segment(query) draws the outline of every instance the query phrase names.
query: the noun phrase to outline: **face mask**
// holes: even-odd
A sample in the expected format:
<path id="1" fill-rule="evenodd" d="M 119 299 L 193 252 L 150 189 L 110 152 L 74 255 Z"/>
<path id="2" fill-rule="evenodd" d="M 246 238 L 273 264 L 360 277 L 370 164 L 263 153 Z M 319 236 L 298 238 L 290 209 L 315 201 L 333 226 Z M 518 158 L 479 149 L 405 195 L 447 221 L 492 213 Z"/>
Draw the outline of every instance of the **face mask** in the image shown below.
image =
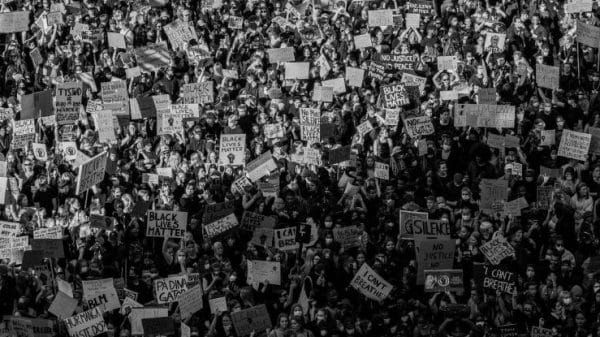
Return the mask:
<path id="1" fill-rule="evenodd" d="M 443 145 L 443 150 L 446 151 L 450 151 L 451 147 L 450 145 Z"/>
<path id="2" fill-rule="evenodd" d="M 327 221 L 329 222 L 324 222 L 325 227 L 327 228 L 331 228 L 333 226 L 333 222 L 331 222 Z"/>
<path id="3" fill-rule="evenodd" d="M 470 199 L 470 197 L 468 196 L 461 196 L 462 200 L 466 201 Z"/>
<path id="4" fill-rule="evenodd" d="M 462 220 L 465 221 L 469 221 L 471 218 L 471 216 L 469 215 L 462 215 Z"/>
<path id="5" fill-rule="evenodd" d="M 87 268 L 82 268 L 80 272 L 80 273 L 84 274 L 89 272 L 89 269 Z"/>
<path id="6" fill-rule="evenodd" d="M 325 243 L 327 244 L 331 244 L 333 241 L 334 240 L 327 238 L 329 239 L 325 239 Z"/>
<path id="7" fill-rule="evenodd" d="M 572 302 L 572 298 L 565 298 L 564 297 L 563 302 L 565 305 L 570 305 Z"/>
<path id="8" fill-rule="evenodd" d="M 534 273 L 533 271 L 528 271 L 526 274 L 528 278 L 533 278 L 535 274 Z"/>
<path id="9" fill-rule="evenodd" d="M 391 320 L 392 319 L 386 318 L 383 320 L 385 322 L 383 323 L 387 325 L 390 324 Z"/>
<path id="10" fill-rule="evenodd" d="M 237 280 L 237 276 L 232 275 L 231 277 L 230 275 L 229 281 L 231 282 L 235 282 Z"/>
<path id="11" fill-rule="evenodd" d="M 353 335 L 354 333 L 354 329 L 348 329 L 350 330 L 346 330 L 347 334 L 349 335 Z"/>
<path id="12" fill-rule="evenodd" d="M 294 312 L 294 316 L 299 317 L 301 317 L 303 315 L 302 311 L 297 310 L 295 311 Z"/>

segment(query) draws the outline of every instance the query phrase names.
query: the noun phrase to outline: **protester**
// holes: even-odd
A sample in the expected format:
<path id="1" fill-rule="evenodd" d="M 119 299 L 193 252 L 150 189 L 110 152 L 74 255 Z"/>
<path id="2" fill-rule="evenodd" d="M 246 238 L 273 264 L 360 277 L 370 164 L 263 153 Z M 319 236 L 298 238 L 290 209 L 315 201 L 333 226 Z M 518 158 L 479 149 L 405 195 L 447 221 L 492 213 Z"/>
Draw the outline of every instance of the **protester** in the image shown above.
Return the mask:
<path id="1" fill-rule="evenodd" d="M 0 30 L 3 47 L 0 66 L 5 74 L 0 94 L 0 292 L 1 336 L 267 336 L 271 337 L 438 336 L 598 336 L 600 330 L 600 233 L 598 224 L 600 173 L 600 9 L 597 1 L 531 0 L 517 1 L 481 0 L 286 1 L 26 1 L 2 1 Z"/>

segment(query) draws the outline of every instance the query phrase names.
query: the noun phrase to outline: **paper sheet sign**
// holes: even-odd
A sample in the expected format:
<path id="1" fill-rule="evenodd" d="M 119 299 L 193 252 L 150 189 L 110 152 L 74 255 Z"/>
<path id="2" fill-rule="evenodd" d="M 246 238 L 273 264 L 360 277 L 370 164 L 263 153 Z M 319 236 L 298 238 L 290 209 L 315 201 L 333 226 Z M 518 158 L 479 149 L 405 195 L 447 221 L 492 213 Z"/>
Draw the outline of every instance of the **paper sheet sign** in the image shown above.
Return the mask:
<path id="1" fill-rule="evenodd" d="M 100 154 L 86 162 L 81 165 L 77 179 L 76 195 L 86 191 L 93 186 L 101 182 L 104 178 L 108 154 L 109 153 L 105 152 Z"/>
<path id="2" fill-rule="evenodd" d="M 221 165 L 225 165 L 240 166 L 245 164 L 246 136 L 245 134 L 222 134 L 220 137 L 219 162 Z"/>
<path id="3" fill-rule="evenodd" d="M 180 297 L 188 290 L 187 283 L 187 275 L 179 275 L 181 276 L 176 276 L 160 279 L 154 281 L 154 289 L 157 302 L 160 304 L 175 302 L 179 301 Z"/>
<path id="4" fill-rule="evenodd" d="M 389 26 L 394 25 L 393 14 L 393 10 L 389 9 L 390 10 L 386 9 L 382 10 L 368 10 L 368 26 L 370 27 L 385 26 Z"/>
<path id="5" fill-rule="evenodd" d="M 558 156 L 560 156 L 577 160 L 584 161 L 586 160 L 591 142 L 592 135 L 588 134 L 565 129 L 563 132 L 561 140 L 558 151 Z"/>
<path id="6" fill-rule="evenodd" d="M 172 237 L 177 238 L 183 238 L 185 233 L 187 222 L 187 212 L 166 211 L 150 210 L 148 212 L 147 230 L 146 235 L 149 237 L 161 237 L 168 238 Z"/>
<path id="7" fill-rule="evenodd" d="M 382 301 L 389 296 L 393 286 L 385 280 L 364 262 L 352 280 L 350 284 L 368 298 L 378 301 Z"/>
<path id="8" fill-rule="evenodd" d="M 251 285 L 254 289 L 258 289 L 260 283 L 265 283 L 265 281 L 269 281 L 269 284 L 274 285 L 281 285 L 281 269 L 280 262 L 273 261 L 247 260 L 247 266 L 248 270 L 247 283 Z"/>
<path id="9" fill-rule="evenodd" d="M 112 278 L 106 278 L 108 279 L 82 281 L 83 291 L 84 298 L 88 307 L 93 308 L 100 306 L 104 306 L 104 311 L 111 311 L 120 308 L 121 306 Z"/>
<path id="10" fill-rule="evenodd" d="M 83 312 L 72 317 L 66 318 L 64 321 L 70 336 L 73 337 L 79 337 L 83 336 L 92 337 L 107 332 L 107 326 L 104 320 L 101 309 L 97 307 L 90 310 Z"/>

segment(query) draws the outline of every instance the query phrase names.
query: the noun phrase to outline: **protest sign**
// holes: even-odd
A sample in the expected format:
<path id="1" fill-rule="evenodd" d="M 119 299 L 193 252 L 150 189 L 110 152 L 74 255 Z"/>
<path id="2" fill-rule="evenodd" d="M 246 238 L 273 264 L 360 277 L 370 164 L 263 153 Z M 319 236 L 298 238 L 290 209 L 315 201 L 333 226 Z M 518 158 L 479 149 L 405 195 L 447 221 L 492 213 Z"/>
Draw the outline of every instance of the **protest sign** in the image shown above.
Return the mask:
<path id="1" fill-rule="evenodd" d="M 532 326 L 531 331 L 531 337 L 554 337 L 555 335 L 552 329 L 544 328 L 536 326 Z"/>
<path id="2" fill-rule="evenodd" d="M 133 79 L 138 77 L 141 76 L 141 68 L 136 66 L 136 67 L 129 68 L 125 69 L 126 75 L 126 79 Z M 148 97 L 148 99 L 152 99 L 150 98 Z M 133 117 L 133 112 L 132 115 Z"/>
<path id="3" fill-rule="evenodd" d="M 108 153 L 107 152 L 103 152 L 86 162 L 81 165 L 77 178 L 76 194 L 79 194 L 87 190 L 93 186 L 101 182 L 104 178 Z"/>
<path id="4" fill-rule="evenodd" d="M 68 332 L 71 337 L 83 337 L 81 336 L 92 337 L 107 332 L 107 326 L 104 320 L 102 311 L 97 307 L 94 308 L 71 317 L 64 319 Z"/>
<path id="5" fill-rule="evenodd" d="M 48 25 L 52 26 L 53 25 L 59 25 L 63 24 L 63 15 L 62 13 L 57 11 L 58 12 L 49 12 L 46 17 L 48 24 Z"/>
<path id="6" fill-rule="evenodd" d="M 298 79 L 300 80 L 309 78 L 309 68 L 310 64 L 307 62 L 285 62 L 285 79 Z"/>
<path id="7" fill-rule="evenodd" d="M 143 331 L 144 329 L 144 335 L 151 336 L 166 336 L 171 335 L 175 332 L 175 328 L 173 318 L 169 317 L 156 317 L 154 318 L 144 318 L 141 320 Z"/>
<path id="8" fill-rule="evenodd" d="M 62 228 L 57 226 L 58 227 L 42 228 L 41 228 L 34 230 L 33 238 L 36 239 L 62 239 Z"/>
<path id="9" fill-rule="evenodd" d="M 326 80 L 321 82 L 322 86 L 326 87 L 330 87 L 333 88 L 333 93 L 337 95 L 346 93 L 346 89 L 344 77 L 338 77 L 338 78 Z"/>
<path id="10" fill-rule="evenodd" d="M 158 70 L 162 67 L 168 66 L 171 61 L 170 54 L 166 44 L 146 44 L 145 46 L 139 47 L 134 50 L 135 57 L 137 61 L 138 66 L 145 71 L 150 72 L 154 72 Z"/>
<path id="11" fill-rule="evenodd" d="M 63 292 L 59 291 L 56 295 L 48 310 L 51 313 L 59 318 L 63 318 L 71 316 L 77 307 L 78 303 L 78 300 L 74 299 Z"/>
<path id="12" fill-rule="evenodd" d="M 120 312 L 122 315 L 127 315 L 131 310 L 131 308 L 141 308 L 144 306 L 136 301 L 136 300 L 129 297 L 125 297 L 122 303 L 121 309 Z"/>
<path id="13" fill-rule="evenodd" d="M 204 225 L 203 228 L 204 233 L 207 240 L 211 240 L 218 236 L 227 232 L 239 225 L 237 218 L 234 214 L 230 214 L 222 218 L 218 219 L 213 222 Z"/>
<path id="14" fill-rule="evenodd" d="M 389 165 L 384 163 L 379 162 L 375 162 L 374 177 L 380 179 L 389 180 Z"/>
<path id="15" fill-rule="evenodd" d="M 295 60 L 295 55 L 294 48 L 290 47 L 286 47 L 288 48 L 273 48 L 267 49 L 267 53 L 269 58 L 269 62 L 271 63 L 290 62 L 294 62 Z"/>
<path id="16" fill-rule="evenodd" d="M 489 52 L 498 53 L 504 51 L 505 47 L 506 38 L 506 34 L 502 33 L 498 33 L 486 32 L 485 35 L 484 49 Z"/>
<path id="17" fill-rule="evenodd" d="M 551 207 L 554 189 L 555 188 L 551 185 L 545 185 L 541 186 L 537 186 L 536 191 L 537 199 L 536 197 L 538 207 L 541 209 L 547 209 Z"/>
<path id="18" fill-rule="evenodd" d="M 368 27 L 386 26 L 390 26 L 394 24 L 393 15 L 393 10 L 389 9 L 385 9 L 381 10 L 368 10 Z"/>
<path id="19" fill-rule="evenodd" d="M 66 257 L 64 253 L 63 239 L 33 239 L 31 242 L 31 249 L 36 250 L 42 251 L 45 257 L 51 257 L 57 259 Z"/>
<path id="20" fill-rule="evenodd" d="M 14 12 L 10 12 L 0 13 L 0 33 L 8 33 L 21 32 L 29 30 L 29 25 L 30 21 L 29 17 L 30 13 L 29 11 L 18 11 Z"/>
<path id="21" fill-rule="evenodd" d="M 542 130 L 541 133 L 540 145 L 543 146 L 549 146 L 554 145 L 556 141 L 555 130 Z M 593 141 L 593 137 L 592 135 L 592 139 Z"/>
<path id="22" fill-rule="evenodd" d="M 360 68 L 348 67 L 346 67 L 346 73 L 345 78 L 347 82 L 348 80 L 348 85 L 352 87 L 358 87 L 358 88 L 362 87 L 362 82 L 363 84 L 365 74 L 365 70 Z"/>
<path id="23" fill-rule="evenodd" d="M 480 185 L 480 191 L 481 198 L 480 207 L 483 211 L 494 212 L 494 205 L 503 201 L 507 199 L 507 187 L 508 189 L 507 181 L 503 180 L 482 179 Z"/>
<path id="24" fill-rule="evenodd" d="M 223 134 L 220 136 L 219 159 L 219 164 L 224 165 L 240 166 L 245 164 L 246 134 Z"/>
<path id="25" fill-rule="evenodd" d="M 10 316 L 3 316 L 2 318 L 6 323 L 8 330 L 15 334 L 10 336 L 22 337 L 37 337 L 37 335 L 34 335 L 32 322 L 29 318 Z M 6 335 L 0 334 L 4 336 L 8 336 L 10 335 Z"/>
<path id="26" fill-rule="evenodd" d="M 177 50 L 184 51 L 192 39 L 198 41 L 198 37 L 194 28 L 194 26 L 189 23 L 178 20 L 175 20 L 167 25 L 163 25 L 163 29 L 168 38 L 173 50 Z"/>
<path id="27" fill-rule="evenodd" d="M 321 118 L 319 109 L 305 108 L 300 108 L 300 115 L 301 137 L 304 141 L 305 139 L 309 148 L 313 143 L 318 143 L 321 141 L 320 128 Z"/>
<path id="28" fill-rule="evenodd" d="M 383 81 L 383 80 L 386 76 L 385 71 L 386 73 L 386 67 L 384 63 L 380 61 L 372 61 L 369 65 L 368 73 L 369 77 L 370 77 L 379 81 Z"/>
<path id="29" fill-rule="evenodd" d="M 46 146 L 45 144 L 37 143 L 32 143 L 32 147 L 34 154 L 34 155 L 37 160 L 44 161 L 48 160 L 48 156 Z"/>
<path id="30" fill-rule="evenodd" d="M 214 103 L 214 86 L 213 81 L 204 81 L 206 82 L 185 84 L 181 87 L 182 103 L 187 104 L 199 104 Z"/>
<path id="31" fill-rule="evenodd" d="M 593 6 L 594 0 L 572 0 L 564 3 L 564 7 L 565 13 L 570 14 L 589 12 L 593 10 Z"/>
<path id="32" fill-rule="evenodd" d="M 354 44 L 356 49 L 360 49 L 372 47 L 372 41 L 371 37 L 369 33 L 364 33 L 366 34 L 355 35 L 354 38 Z"/>
<path id="33" fill-rule="evenodd" d="M 112 230 L 115 222 L 113 217 L 104 216 L 99 214 L 90 214 L 89 218 L 90 220 L 90 227 L 95 228 L 105 229 L 108 230 Z"/>
<path id="34" fill-rule="evenodd" d="M 202 285 L 198 284 L 185 292 L 179 299 L 179 306 L 181 314 L 182 319 L 186 319 L 192 316 L 196 312 L 203 308 L 203 294 Z"/>
<path id="35" fill-rule="evenodd" d="M 496 88 L 479 88 L 477 92 L 478 101 L 478 104 L 488 104 L 492 105 L 496 104 Z"/>
<path id="36" fill-rule="evenodd" d="M 435 8 L 432 0 L 408 0 L 405 5 L 405 9 L 407 13 L 417 13 L 423 15 L 430 16 L 435 13 Z"/>
<path id="37" fill-rule="evenodd" d="M 115 126 L 113 114 L 113 110 L 108 110 L 106 111 L 100 111 L 93 114 L 96 130 L 98 133 L 98 142 L 105 143 L 109 144 L 116 141 Z"/>
<path id="38" fill-rule="evenodd" d="M 296 227 L 286 227 L 288 228 L 276 229 L 274 231 L 274 247 L 280 250 L 286 251 L 287 250 L 295 250 L 300 246 L 296 241 Z"/>
<path id="39" fill-rule="evenodd" d="M 73 298 L 73 286 L 68 282 L 60 278 L 56 278 L 57 287 L 59 291 L 72 298 Z"/>
<path id="40" fill-rule="evenodd" d="M 43 64 L 44 60 L 39 49 L 37 47 L 30 51 L 29 55 L 35 67 L 38 67 Z"/>
<path id="41" fill-rule="evenodd" d="M 503 236 L 497 236 L 481 246 L 480 250 L 490 263 L 494 265 L 498 265 L 503 259 L 510 256 L 514 256 L 515 252 L 514 248 L 507 241 Z"/>
<path id="42" fill-rule="evenodd" d="M 590 147 L 592 135 L 588 134 L 565 129 L 563 132 L 561 140 L 558 151 L 558 156 L 569 158 L 582 161 L 585 161 Z"/>
<path id="43" fill-rule="evenodd" d="M 259 227 L 254 229 L 252 233 L 252 237 L 250 241 L 250 243 L 263 247 L 265 246 L 272 247 L 273 245 L 274 229 L 270 228 Z"/>
<path id="44" fill-rule="evenodd" d="M 600 44 L 600 28 L 590 24 L 587 24 L 581 21 L 577 21 L 576 40 L 578 42 L 593 48 L 599 48 Z"/>
<path id="45" fill-rule="evenodd" d="M 361 292 L 365 296 L 370 299 L 377 301 L 382 301 L 388 297 L 393 287 L 393 286 L 376 273 L 367 263 L 363 263 L 362 265 L 351 281 L 350 285 Z"/>
<path id="46" fill-rule="evenodd" d="M 505 137 L 497 134 L 489 133 L 487 136 L 487 140 L 486 142 L 488 146 L 492 148 L 496 148 L 502 150 L 504 150 L 504 145 Z"/>
<path id="47" fill-rule="evenodd" d="M 596 127 L 589 127 L 588 129 L 588 133 L 591 134 L 591 139 L 589 151 L 594 154 L 600 154 L 600 128 Z"/>
<path id="48" fill-rule="evenodd" d="M 425 225 L 423 224 L 428 222 L 428 213 L 424 212 L 416 212 L 404 210 L 401 209 L 399 215 L 400 231 L 400 235 L 404 237 L 414 237 L 414 227 L 416 226 L 422 229 Z"/>
<path id="49" fill-rule="evenodd" d="M 21 105 L 20 118 L 21 120 L 35 118 L 45 117 L 53 115 L 52 92 L 49 90 L 44 90 L 21 96 Z"/>
<path id="50" fill-rule="evenodd" d="M 12 222 L 0 221 L 0 238 L 15 237 L 21 234 L 22 231 L 21 224 L 16 222 Z"/>
<path id="51" fill-rule="evenodd" d="M 258 213 L 251 212 L 249 211 L 245 211 L 242 217 L 240 228 L 244 230 L 250 231 L 254 231 L 257 227 L 270 228 L 274 228 L 276 222 L 276 218 Z"/>
<path id="52" fill-rule="evenodd" d="M 267 281 L 272 285 L 281 285 L 281 267 L 280 262 L 273 261 L 247 260 L 247 283 L 255 289 L 259 289 L 259 284 L 261 283 L 265 284 L 265 281 Z"/>
<path id="53" fill-rule="evenodd" d="M 257 333 L 272 327 L 271 322 L 266 306 L 263 304 L 236 312 L 231 312 L 231 318 L 236 332 L 238 336 L 245 336 L 253 332 L 253 331 Z"/>
<path id="54" fill-rule="evenodd" d="M 458 58 L 455 56 L 438 56 L 437 59 L 438 70 L 457 70 L 458 66 Z"/>
<path id="55" fill-rule="evenodd" d="M 270 139 L 283 138 L 284 136 L 284 129 L 281 123 L 275 123 L 271 124 L 265 124 L 264 127 L 264 132 L 266 137 Z"/>
<path id="56" fill-rule="evenodd" d="M 380 95 L 382 106 L 387 109 L 395 109 L 410 104 L 410 101 L 404 84 L 398 83 L 394 84 L 382 86 Z"/>
<path id="57" fill-rule="evenodd" d="M 145 335 L 142 323 L 142 319 L 149 318 L 164 317 L 168 317 L 168 308 L 164 307 L 152 307 L 134 308 L 132 307 L 129 315 L 129 319 L 131 324 L 131 335 Z"/>
<path id="58" fill-rule="evenodd" d="M 419 136 L 429 135 L 434 133 L 435 131 L 434 127 L 431 121 L 430 117 L 426 116 L 416 116 L 418 117 L 406 118 L 403 120 L 407 133 L 411 138 L 415 138 Z"/>
<path id="59" fill-rule="evenodd" d="M 385 125 L 388 125 L 392 127 L 397 127 L 399 123 L 400 119 L 400 114 L 399 110 L 395 109 L 386 109 L 385 112 Z"/>
<path id="60" fill-rule="evenodd" d="M 190 104 L 172 104 L 170 107 L 170 113 L 162 115 L 162 134 L 174 134 L 176 133 L 183 134 L 184 130 L 184 119 L 189 118 L 199 118 L 199 108 L 198 104 L 188 103 Z"/>
<path id="61" fill-rule="evenodd" d="M 127 48 L 124 35 L 119 33 L 107 32 L 107 36 L 108 44 L 110 47 L 117 48 L 127 49 Z"/>
<path id="62" fill-rule="evenodd" d="M 203 216 L 202 221 L 205 224 L 210 223 L 225 216 L 234 212 L 235 206 L 234 201 L 226 201 L 226 202 L 211 204 L 206 205 Z"/>
<path id="63" fill-rule="evenodd" d="M 330 165 L 332 165 L 340 163 L 346 161 L 350 159 L 351 152 L 351 148 L 348 144 L 348 146 L 344 146 L 330 150 L 328 154 L 329 160 Z"/>
<path id="64" fill-rule="evenodd" d="M 422 92 L 424 91 L 427 79 L 425 77 L 421 77 L 407 72 L 403 72 L 405 73 L 402 73 L 402 77 L 400 83 L 404 84 L 407 86 L 418 86 L 421 93 Z"/>
<path id="65" fill-rule="evenodd" d="M 415 69 L 415 65 L 419 59 L 415 55 L 409 54 L 378 54 L 378 60 L 384 64 L 386 72 L 392 74 L 392 75 L 399 71 L 403 73 L 406 72 L 413 72 Z"/>
<path id="66" fill-rule="evenodd" d="M 363 123 L 359 124 L 356 128 L 358 133 L 362 136 L 363 136 L 370 132 L 374 129 L 372 125 L 369 120 L 365 120 Z"/>
<path id="67" fill-rule="evenodd" d="M 407 13 L 405 18 L 406 28 L 411 28 L 418 29 L 420 25 L 420 14 L 416 13 Z"/>
<path id="68" fill-rule="evenodd" d="M 339 243 L 345 249 L 356 247 L 358 247 L 361 245 L 360 236 L 362 235 L 362 231 L 355 225 L 343 227 L 337 228 L 337 227 L 333 229 L 333 236 L 335 241 Z"/>
<path id="69" fill-rule="evenodd" d="M 445 101 L 449 101 L 458 100 L 459 94 L 458 96 L 458 91 L 454 90 L 443 90 L 445 91 L 440 91 L 440 100 Z"/>
<path id="70" fill-rule="evenodd" d="M 508 325 L 499 326 L 498 329 L 500 333 L 500 337 L 518 337 L 517 324 L 506 324 Z"/>
<path id="71" fill-rule="evenodd" d="M 31 323 L 33 334 L 33 336 L 38 337 L 53 337 L 57 335 L 57 332 L 55 328 L 56 325 L 54 320 L 49 319 L 37 318 L 27 318 Z"/>
<path id="72" fill-rule="evenodd" d="M 166 211 L 154 210 L 149 210 L 147 214 L 147 229 L 146 236 L 150 237 L 177 238 L 183 238 L 185 233 L 188 215 L 187 212 Z"/>
<path id="73" fill-rule="evenodd" d="M 249 179 L 254 182 L 260 179 L 265 176 L 270 174 L 270 172 L 276 169 L 277 165 L 273 159 L 271 151 L 267 151 L 251 162 L 247 164 L 246 169 Z"/>
<path id="74" fill-rule="evenodd" d="M 505 266 L 496 266 L 485 264 L 475 264 L 473 274 L 477 284 L 482 284 L 484 289 L 486 289 L 494 291 L 499 290 L 502 292 L 509 294 L 513 294 L 516 286 L 516 273 L 507 269 Z"/>
<path id="75" fill-rule="evenodd" d="M 171 277 L 154 280 L 154 291 L 156 300 L 160 304 L 175 302 L 179 301 L 180 297 L 188 290 L 187 281 L 187 275 L 180 275 L 178 276 L 171 276 Z"/>
<path id="76" fill-rule="evenodd" d="M 14 121 L 13 136 L 11 143 L 11 149 L 24 149 L 30 142 L 34 141 L 35 135 L 35 124 L 34 119 L 28 119 L 22 120 Z"/>
<path id="77" fill-rule="evenodd" d="M 332 87 L 320 86 L 315 86 L 313 90 L 313 93 L 312 100 L 316 102 L 333 102 L 333 97 L 334 91 Z"/>
<path id="78" fill-rule="evenodd" d="M 424 292 L 444 292 L 446 291 L 463 292 L 464 288 L 463 281 L 463 269 L 441 269 L 439 270 L 424 270 L 425 283 L 424 284 Z"/>
<path id="79" fill-rule="evenodd" d="M 216 311 L 224 312 L 228 311 L 227 302 L 225 296 L 221 297 L 209 299 L 210 312 L 214 314 L 218 312 Z"/>
<path id="80" fill-rule="evenodd" d="M 120 302 L 112 278 L 106 278 L 108 279 L 92 280 L 86 280 L 82 281 L 83 293 L 84 298 L 89 309 L 104 305 L 104 311 L 111 311 L 120 308 Z"/>
<path id="81" fill-rule="evenodd" d="M 541 64 L 537 62 L 536 67 L 536 83 L 539 87 L 551 89 L 553 90 L 559 88 L 560 74 L 560 68 L 558 67 Z"/>
<path id="82" fill-rule="evenodd" d="M 453 266 L 456 241 L 451 239 L 415 239 L 415 247 L 417 255 L 417 263 L 418 267 L 417 278 L 417 284 L 424 284 L 424 270 L 428 270 L 451 269 Z"/>
<path id="83" fill-rule="evenodd" d="M 101 82 L 101 90 L 103 106 L 104 110 L 112 110 L 114 115 L 122 115 L 129 116 L 129 98 L 127 88 L 127 84 L 125 80 L 115 80 L 108 82 Z"/>

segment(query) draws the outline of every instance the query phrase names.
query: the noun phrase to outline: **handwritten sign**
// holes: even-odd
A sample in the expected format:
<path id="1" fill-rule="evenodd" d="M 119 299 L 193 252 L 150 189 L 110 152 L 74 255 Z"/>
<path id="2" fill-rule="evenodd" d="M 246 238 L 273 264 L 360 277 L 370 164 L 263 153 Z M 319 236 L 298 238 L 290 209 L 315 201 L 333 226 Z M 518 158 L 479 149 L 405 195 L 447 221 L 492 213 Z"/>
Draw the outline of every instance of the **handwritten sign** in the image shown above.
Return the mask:
<path id="1" fill-rule="evenodd" d="M 589 149 L 591 142 L 592 135 L 588 134 L 565 129 L 563 132 L 561 140 L 558 151 L 558 156 L 560 156 L 577 160 L 584 161 L 586 160 Z"/>
<path id="2" fill-rule="evenodd" d="M 364 262 L 351 281 L 350 285 L 359 291 L 368 298 L 378 301 L 382 301 L 388 297 L 393 287 L 390 283 L 385 280 Z"/>
<path id="3" fill-rule="evenodd" d="M 206 239 L 210 240 L 214 238 L 231 230 L 239 225 L 237 218 L 234 214 L 230 214 L 226 216 L 208 224 L 205 224 L 203 228 L 206 236 Z"/>
<path id="4" fill-rule="evenodd" d="M 254 182 L 265 176 L 270 174 L 270 172 L 276 169 L 277 165 L 273 159 L 271 152 L 265 152 L 257 158 L 251 162 L 247 164 L 246 168 L 249 179 Z"/>
<path id="5" fill-rule="evenodd" d="M 181 314 L 182 319 L 186 319 L 191 316 L 196 312 L 203 308 L 203 293 L 202 286 L 199 284 L 186 291 L 179 299 L 179 306 Z"/>
<path id="6" fill-rule="evenodd" d="M 205 81 L 207 82 L 197 83 L 184 84 L 181 89 L 182 103 L 187 104 L 199 104 L 214 103 L 214 98 L 213 81 Z"/>
<path id="7" fill-rule="evenodd" d="M 169 303 L 173 302 L 177 302 L 184 293 L 188 291 L 187 280 L 187 275 L 181 275 L 179 276 L 175 276 L 154 280 L 154 286 L 155 296 L 158 303 L 161 304 Z"/>
<path id="8" fill-rule="evenodd" d="M 278 229 L 274 230 L 275 249 L 276 248 L 284 251 L 289 250 L 296 250 L 299 246 L 298 242 L 296 242 L 296 227 L 288 227 L 286 228 Z"/>
<path id="9" fill-rule="evenodd" d="M 269 58 L 269 63 L 291 62 L 295 61 L 295 57 L 294 48 L 290 47 L 286 48 L 273 48 L 267 49 L 267 53 Z"/>
<path id="10" fill-rule="evenodd" d="M 505 267 L 488 265 L 474 265 L 474 278 L 478 280 L 478 284 L 483 284 L 483 288 L 495 291 L 497 290 L 509 294 L 513 294 L 516 286 L 516 277 L 515 273 L 506 269 Z"/>
<path id="11" fill-rule="evenodd" d="M 30 13 L 29 11 L 18 11 L 15 12 L 0 13 L 0 33 L 8 33 L 21 32 L 29 30 L 29 25 L 30 21 L 29 17 Z"/>
<path id="12" fill-rule="evenodd" d="M 429 135 L 434 133 L 435 131 L 434 127 L 429 116 L 417 116 L 417 117 L 407 118 L 404 119 L 404 125 L 408 134 L 411 138 L 415 138 L 419 136 Z"/>
<path id="13" fill-rule="evenodd" d="M 107 152 L 103 152 L 86 162 L 81 165 L 77 178 L 76 194 L 79 194 L 89 189 L 93 186 L 101 182 L 104 178 L 105 173 L 108 154 Z"/>
<path id="14" fill-rule="evenodd" d="M 397 83 L 399 84 L 394 84 L 382 86 L 381 97 L 382 106 L 387 109 L 394 109 L 399 108 L 410 103 L 409 97 L 404 84 Z"/>
<path id="15" fill-rule="evenodd" d="M 594 48 L 599 48 L 600 44 L 600 27 L 592 26 L 594 25 L 587 24 L 581 21 L 577 21 L 576 41 L 578 42 Z"/>
<path id="16" fill-rule="evenodd" d="M 24 120 L 14 121 L 13 137 L 11 143 L 11 149 L 24 149 L 30 142 L 34 141 L 35 135 L 35 130 L 34 119 L 28 119 Z"/>
<path id="17" fill-rule="evenodd" d="M 147 217 L 147 229 L 146 236 L 151 237 L 159 237 L 168 238 L 172 237 L 177 238 L 183 238 L 184 236 L 187 223 L 187 212 L 166 211 L 154 210 L 149 210 Z"/>
<path id="18" fill-rule="evenodd" d="M 348 80 L 348 85 L 352 87 L 358 87 L 358 88 L 362 87 L 362 82 L 363 84 L 365 74 L 365 70 L 363 69 L 351 67 L 346 67 L 346 74 L 345 78 L 347 82 Z"/>
<path id="19" fill-rule="evenodd" d="M 383 9 L 385 10 L 368 10 L 368 27 L 386 26 L 390 26 L 394 24 L 393 15 L 393 10 Z"/>
<path id="20" fill-rule="evenodd" d="M 89 308 L 93 308 L 104 305 L 104 311 L 111 311 L 120 308 L 121 306 L 112 278 L 106 278 L 108 279 L 92 280 L 86 280 L 82 281 L 83 292 L 84 298 Z"/>
<path id="21" fill-rule="evenodd" d="M 354 247 L 359 247 L 361 244 L 360 240 L 360 236 L 363 232 L 355 225 L 345 227 L 337 228 L 333 228 L 333 234 L 334 240 L 339 243 L 346 249 Z"/>
<path id="22" fill-rule="evenodd" d="M 244 336 L 248 335 L 254 331 L 257 333 L 272 327 L 271 322 L 266 306 L 263 304 L 236 312 L 231 312 L 231 318 L 235 329 L 238 336 Z"/>
<path id="23" fill-rule="evenodd" d="M 514 248 L 508 243 L 504 237 L 498 236 L 481 246 L 480 249 L 483 254 L 488 260 L 492 265 L 498 265 L 503 259 L 507 257 L 514 256 L 515 252 Z"/>
<path id="24" fill-rule="evenodd" d="M 300 111 L 300 117 L 301 135 L 302 139 L 307 141 L 307 146 L 310 146 L 315 143 L 319 143 L 321 138 L 320 131 L 320 127 L 321 121 L 319 109 L 301 108 Z"/>
<path id="25" fill-rule="evenodd" d="M 265 283 L 267 281 L 273 285 L 281 285 L 281 267 L 280 262 L 272 261 L 248 260 L 247 263 L 247 283 L 251 285 L 256 289 L 258 289 L 260 283 Z"/>
<path id="26" fill-rule="evenodd" d="M 375 178 L 383 179 L 385 180 L 389 180 L 389 165 L 384 163 L 379 162 L 375 162 L 375 167 L 374 174 Z"/>
<path id="27" fill-rule="evenodd" d="M 424 284 L 424 270 L 451 269 L 453 265 L 456 242 L 451 239 L 420 239 L 415 241 L 415 247 L 417 254 L 417 262 L 418 266 L 417 279 L 417 284 Z"/>
<path id="28" fill-rule="evenodd" d="M 245 164 L 246 136 L 245 134 L 223 134 L 220 136 L 219 163 L 223 165 L 241 166 Z"/>
<path id="29" fill-rule="evenodd" d="M 104 320 L 102 312 L 99 307 L 94 308 L 71 317 L 64 319 L 68 332 L 71 337 L 82 337 L 80 336 L 93 337 L 108 331 L 107 326 Z"/>
<path id="30" fill-rule="evenodd" d="M 354 44 L 356 49 L 362 49 L 372 47 L 372 41 L 371 37 L 369 33 L 364 33 L 366 34 L 362 34 L 354 36 Z"/>
<path id="31" fill-rule="evenodd" d="M 285 79 L 298 79 L 300 80 L 309 78 L 309 68 L 310 64 L 307 62 L 285 62 Z"/>
<path id="32" fill-rule="evenodd" d="M 560 72 L 560 68 L 558 67 L 541 64 L 537 62 L 536 67 L 536 82 L 539 87 L 551 89 L 553 90 L 559 88 Z"/>

